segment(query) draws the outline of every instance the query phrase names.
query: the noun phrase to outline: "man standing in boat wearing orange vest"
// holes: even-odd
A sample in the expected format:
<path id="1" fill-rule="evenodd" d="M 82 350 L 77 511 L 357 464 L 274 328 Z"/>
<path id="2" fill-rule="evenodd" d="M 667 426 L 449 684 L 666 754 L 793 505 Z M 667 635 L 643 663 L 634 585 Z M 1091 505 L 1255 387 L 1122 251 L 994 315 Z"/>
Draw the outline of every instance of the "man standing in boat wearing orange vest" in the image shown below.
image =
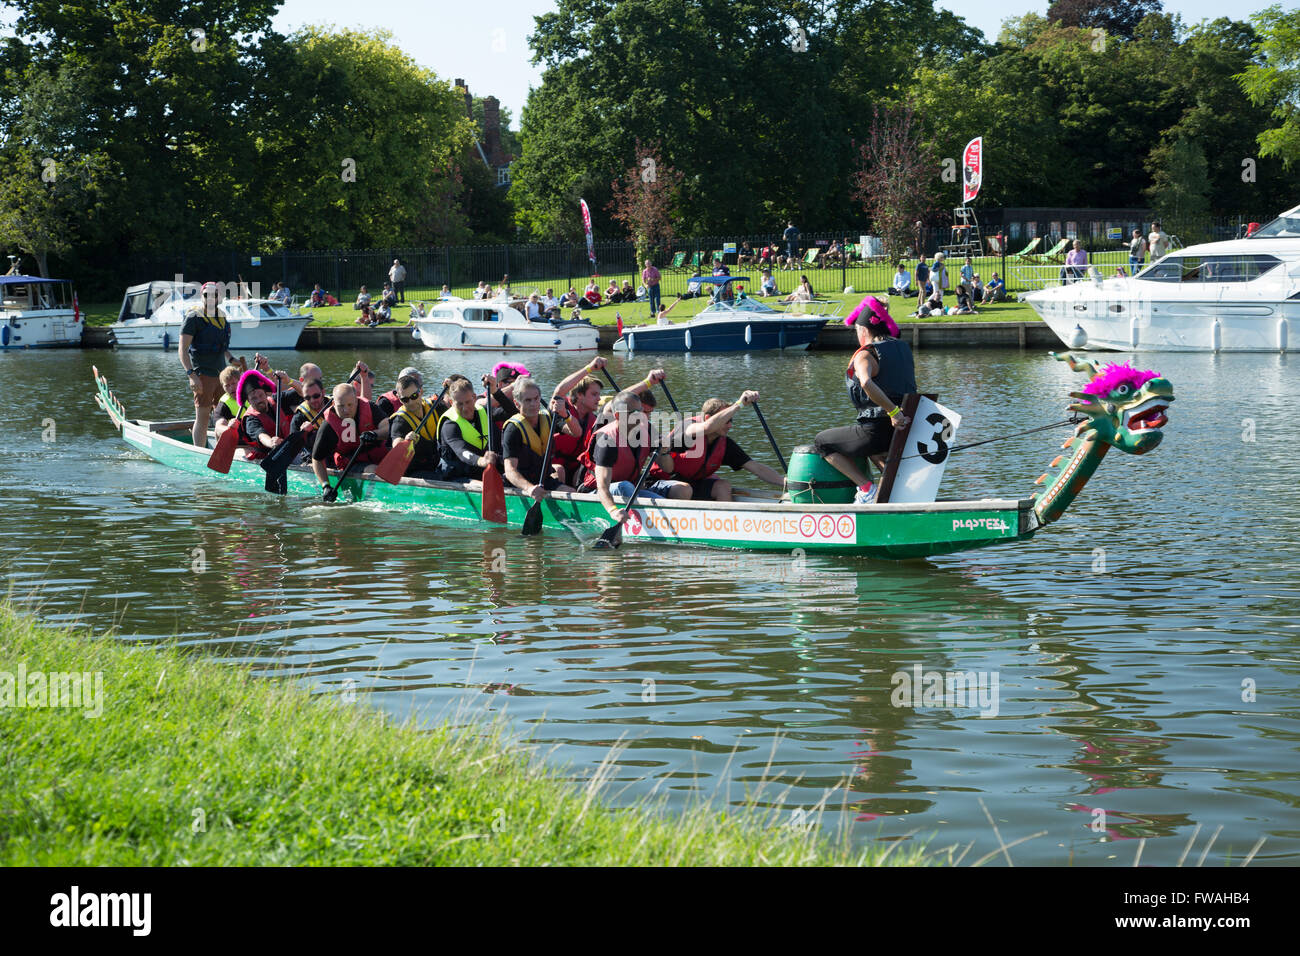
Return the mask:
<path id="1" fill-rule="evenodd" d="M 712 398 L 705 402 L 700 415 L 689 419 L 669 440 L 674 449 L 670 451 L 674 466 L 671 478 L 690 483 L 694 500 L 733 501 L 732 486 L 727 479 L 712 476 L 724 464 L 735 470 L 746 470 L 767 483 L 784 488 L 784 477 L 772 467 L 751 459 L 729 435 L 734 415 L 741 408 L 754 404 L 759 398 L 758 391 L 746 390 L 736 403 L 728 405 L 723 399 Z M 670 477 L 656 466 L 650 472 L 651 479 Z"/>

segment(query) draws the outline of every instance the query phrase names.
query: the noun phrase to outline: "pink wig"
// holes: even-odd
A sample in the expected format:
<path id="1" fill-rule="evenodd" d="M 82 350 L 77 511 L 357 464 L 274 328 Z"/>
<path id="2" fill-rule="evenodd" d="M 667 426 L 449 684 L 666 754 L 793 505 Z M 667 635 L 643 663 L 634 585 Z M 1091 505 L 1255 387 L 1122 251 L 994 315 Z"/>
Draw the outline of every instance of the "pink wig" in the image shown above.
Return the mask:
<path id="1" fill-rule="evenodd" d="M 237 384 L 236 393 L 237 400 L 242 404 L 247 401 L 245 389 L 261 388 L 271 393 L 276 392 L 276 384 L 257 369 L 249 369 L 242 374 Z"/>
<path id="2" fill-rule="evenodd" d="M 870 310 L 871 314 L 867 321 L 885 325 L 893 337 L 897 338 L 900 334 L 900 329 L 889 313 L 886 305 L 874 296 L 866 296 L 845 320 L 844 325 L 849 326 L 854 325 L 856 321 L 865 311 Z"/>
<path id="3" fill-rule="evenodd" d="M 524 377 L 529 376 L 529 371 L 524 365 L 517 363 L 501 362 L 493 367 L 491 374 L 494 378 L 499 376 L 503 370 L 511 370 L 519 376 Z"/>
<path id="4" fill-rule="evenodd" d="M 1111 363 L 1083 388 L 1084 394 L 1103 396 L 1108 394 L 1123 384 L 1128 384 L 1135 393 L 1145 382 L 1159 377 L 1159 373 L 1151 370 L 1137 370 L 1127 363 L 1121 364 Z"/>

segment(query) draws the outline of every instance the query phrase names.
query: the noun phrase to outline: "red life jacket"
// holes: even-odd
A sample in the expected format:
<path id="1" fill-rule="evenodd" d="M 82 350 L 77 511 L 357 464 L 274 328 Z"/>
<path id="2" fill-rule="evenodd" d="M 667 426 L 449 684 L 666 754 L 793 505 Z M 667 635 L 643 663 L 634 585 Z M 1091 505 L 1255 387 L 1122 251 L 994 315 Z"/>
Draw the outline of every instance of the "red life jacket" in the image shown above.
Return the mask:
<path id="1" fill-rule="evenodd" d="M 394 410 L 401 409 L 402 403 L 398 392 L 395 387 L 379 397 L 382 399 L 387 399 Z M 376 399 L 376 404 L 379 402 Z"/>
<path id="2" fill-rule="evenodd" d="M 595 430 L 595 426 L 598 416 L 595 411 L 587 416 L 585 423 L 578 419 L 579 423 L 583 425 L 581 436 L 575 437 L 562 430 L 557 428 L 553 445 L 553 458 L 565 467 L 566 473 L 571 473 L 571 469 L 579 463 L 580 456 L 588 449 Z M 573 403 L 566 398 L 566 409 L 569 415 L 576 418 L 577 414 Z"/>
<path id="3" fill-rule="evenodd" d="M 270 450 L 260 443 L 249 438 L 244 426 L 244 421 L 250 418 L 256 418 L 261 424 L 266 434 L 273 436 L 277 434 L 275 417 L 269 409 L 267 413 L 257 413 L 249 406 L 241 411 L 238 427 L 238 443 L 245 448 L 245 459 L 250 460 L 258 460 L 270 454 Z M 287 438 L 289 434 L 290 416 L 281 410 L 278 433 L 281 438 Z"/>
<path id="4" fill-rule="evenodd" d="M 612 469 L 611 484 L 621 481 L 636 481 L 651 450 L 648 445 L 639 449 L 634 453 L 630 447 L 620 442 L 618 446 L 616 462 Z M 591 455 L 600 436 L 607 436 L 618 441 L 619 423 L 616 419 L 593 433 L 591 444 L 582 451 L 579 460 L 586 470 L 581 491 L 590 491 L 596 487 L 595 465 Z"/>
<path id="5" fill-rule="evenodd" d="M 689 482 L 701 481 L 710 477 L 721 467 L 726 450 L 726 436 L 720 436 L 708 444 L 702 436 L 685 451 L 670 451 L 675 470 L 670 474 L 662 471 L 657 464 L 651 468 L 650 480 L 673 479 Z M 686 424 L 706 421 L 704 416 L 696 416 L 686 420 Z"/>
<path id="6" fill-rule="evenodd" d="M 344 432 L 344 422 L 331 404 L 323 419 L 335 432 L 338 440 L 333 458 L 333 464 L 336 469 L 346 467 L 353 453 L 359 446 L 362 433 L 373 430 L 375 424 L 369 402 L 358 399 L 358 411 L 351 441 L 345 441 Z M 364 450 L 357 456 L 357 460 L 363 463 L 379 463 L 387 451 L 381 443 Z"/>

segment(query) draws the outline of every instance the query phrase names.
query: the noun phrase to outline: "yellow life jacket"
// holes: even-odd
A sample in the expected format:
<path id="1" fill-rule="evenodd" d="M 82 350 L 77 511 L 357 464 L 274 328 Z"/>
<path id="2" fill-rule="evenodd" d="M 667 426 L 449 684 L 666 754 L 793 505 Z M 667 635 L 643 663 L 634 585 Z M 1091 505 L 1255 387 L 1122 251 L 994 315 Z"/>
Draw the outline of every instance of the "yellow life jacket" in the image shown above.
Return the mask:
<path id="1" fill-rule="evenodd" d="M 506 424 L 514 423 L 523 433 L 528 445 L 538 457 L 542 457 L 549 438 L 551 426 L 550 415 L 545 412 L 539 412 L 539 424 L 543 427 L 540 434 L 529 425 L 522 413 L 518 413 L 510 418 Z"/>
<path id="2" fill-rule="evenodd" d="M 489 424 L 487 410 L 483 407 L 477 407 L 477 420 L 478 430 L 475 429 L 475 425 L 460 415 L 454 404 L 443 416 L 444 421 L 448 419 L 456 423 L 466 443 L 477 450 L 482 451 L 486 449 Z"/>
<path id="3" fill-rule="evenodd" d="M 419 416 L 413 416 L 406 411 L 405 406 L 399 405 L 390 417 L 403 419 L 411 430 L 411 435 L 407 436 L 426 440 L 437 441 L 440 418 L 437 414 L 430 415 L 421 427 L 420 422 L 433 406 L 431 401 L 422 398 L 420 402 L 421 410 Z"/>
<path id="4" fill-rule="evenodd" d="M 233 417 L 239 417 L 241 412 L 240 406 L 236 400 L 227 393 L 223 391 L 220 400 L 230 412 Z"/>

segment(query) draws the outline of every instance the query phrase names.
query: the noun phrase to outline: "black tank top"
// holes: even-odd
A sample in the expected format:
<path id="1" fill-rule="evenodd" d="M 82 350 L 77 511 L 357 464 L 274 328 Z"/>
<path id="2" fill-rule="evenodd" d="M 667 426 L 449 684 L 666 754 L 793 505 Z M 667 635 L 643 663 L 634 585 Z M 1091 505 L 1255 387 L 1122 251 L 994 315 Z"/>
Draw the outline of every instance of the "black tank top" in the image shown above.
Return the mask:
<path id="1" fill-rule="evenodd" d="M 917 392 L 914 374 L 914 363 L 910 347 L 904 340 L 892 338 L 870 344 L 864 348 L 873 351 L 878 360 L 878 373 L 872 378 L 875 383 L 895 405 L 900 403 L 904 395 Z M 851 402 L 860 412 L 878 407 L 863 390 L 851 364 L 846 376 L 846 384 Z"/>

